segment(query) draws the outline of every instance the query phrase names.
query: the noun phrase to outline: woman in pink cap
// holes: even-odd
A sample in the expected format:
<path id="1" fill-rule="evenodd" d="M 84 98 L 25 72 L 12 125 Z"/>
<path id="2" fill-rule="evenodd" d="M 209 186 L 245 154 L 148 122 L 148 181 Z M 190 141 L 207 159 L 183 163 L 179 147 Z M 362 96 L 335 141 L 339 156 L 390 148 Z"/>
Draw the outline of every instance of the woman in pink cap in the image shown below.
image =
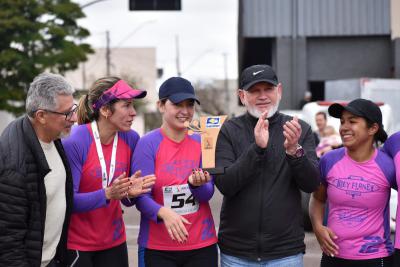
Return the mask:
<path id="1" fill-rule="evenodd" d="M 128 267 L 128 261 L 125 228 L 120 203 L 120 199 L 127 206 L 134 205 L 137 196 L 149 191 L 155 180 L 154 174 L 144 177 L 138 172 L 129 177 L 132 155 L 140 135 L 130 129 L 136 113 L 133 104 L 134 99 L 145 97 L 146 91 L 133 89 L 124 81 L 115 77 L 106 77 L 95 81 L 88 93 L 81 98 L 78 110 L 78 126 L 73 128 L 71 136 L 62 141 L 71 167 L 74 185 L 74 210 L 69 227 L 68 238 L 68 261 L 70 266 L 95 267 L 110 266 Z"/>

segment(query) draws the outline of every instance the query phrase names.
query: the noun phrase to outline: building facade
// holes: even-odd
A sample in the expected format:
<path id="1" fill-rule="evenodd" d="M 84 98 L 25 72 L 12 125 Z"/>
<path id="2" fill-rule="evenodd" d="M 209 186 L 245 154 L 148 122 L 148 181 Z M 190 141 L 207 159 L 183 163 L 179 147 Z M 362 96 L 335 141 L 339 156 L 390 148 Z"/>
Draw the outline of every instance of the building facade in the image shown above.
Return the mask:
<path id="1" fill-rule="evenodd" d="M 329 80 L 367 77 L 390 78 L 400 78 L 400 10 L 400 4 L 395 0 L 239 0 L 238 48 L 239 58 L 239 71 L 252 64 L 268 64 L 272 65 L 284 87 L 282 105 L 283 109 L 295 109 L 307 90 L 312 92 L 314 100 L 324 99 L 324 81 Z"/>
<path id="2" fill-rule="evenodd" d="M 85 63 L 80 64 L 79 69 L 65 73 L 66 79 L 71 82 L 74 87 L 78 90 L 87 90 L 96 79 L 107 76 L 107 71 L 112 76 L 116 76 L 133 83 L 140 89 L 146 90 L 147 94 L 142 107 L 138 112 L 133 124 L 132 128 L 136 130 L 142 136 L 145 132 L 146 127 L 145 117 L 146 113 L 154 113 L 156 110 L 156 102 L 158 99 L 158 92 L 156 88 L 157 75 L 156 60 L 156 49 L 153 47 L 135 47 L 133 48 L 112 48 L 108 50 L 105 48 L 95 48 L 95 53 L 90 55 Z"/>

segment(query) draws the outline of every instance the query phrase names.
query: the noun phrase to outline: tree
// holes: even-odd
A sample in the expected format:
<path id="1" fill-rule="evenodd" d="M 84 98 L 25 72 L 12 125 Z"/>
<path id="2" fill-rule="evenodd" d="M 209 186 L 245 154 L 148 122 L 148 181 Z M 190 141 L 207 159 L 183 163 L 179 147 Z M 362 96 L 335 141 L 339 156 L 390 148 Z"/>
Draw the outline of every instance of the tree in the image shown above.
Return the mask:
<path id="1" fill-rule="evenodd" d="M 199 82 L 195 84 L 196 94 L 200 100 L 201 104 L 199 108 L 200 113 L 204 113 L 212 115 L 222 115 L 229 114 L 228 105 L 225 101 L 226 91 L 221 88 L 217 88 L 211 83 L 203 83 Z"/>
<path id="2" fill-rule="evenodd" d="M 0 110 L 6 110 L 18 115 L 24 112 L 24 102 L 29 85 L 33 78 L 44 71 L 48 71 L 62 74 L 68 70 L 76 69 L 79 63 L 87 59 L 87 54 L 93 52 L 89 45 L 81 41 L 89 35 L 89 31 L 77 25 L 76 20 L 85 16 L 78 4 L 73 3 L 69 0 L 1 0 L 0 5 Z"/>

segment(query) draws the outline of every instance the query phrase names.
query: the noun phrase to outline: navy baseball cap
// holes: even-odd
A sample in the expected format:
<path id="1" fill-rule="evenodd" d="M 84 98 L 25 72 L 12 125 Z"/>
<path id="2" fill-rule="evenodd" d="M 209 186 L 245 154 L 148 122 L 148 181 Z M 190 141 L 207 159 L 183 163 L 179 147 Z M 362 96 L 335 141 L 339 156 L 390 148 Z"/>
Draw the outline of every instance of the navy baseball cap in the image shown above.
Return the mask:
<path id="1" fill-rule="evenodd" d="M 183 78 L 179 77 L 171 77 L 162 83 L 159 89 L 159 99 L 168 99 L 175 104 L 176 104 L 188 99 L 193 99 L 199 104 L 201 104 L 195 94 L 194 88 L 191 83 L 187 80 Z"/>
<path id="2" fill-rule="evenodd" d="M 242 71 L 240 79 L 240 89 L 247 90 L 252 86 L 257 83 L 262 82 L 266 82 L 271 84 L 275 86 L 279 84 L 278 79 L 275 72 L 270 65 L 253 65 L 249 67 L 248 67 Z"/>
<path id="3" fill-rule="evenodd" d="M 337 103 L 335 103 L 329 106 L 328 111 L 329 115 L 336 118 L 341 118 L 343 111 L 347 111 L 359 117 L 362 117 L 373 123 L 377 123 L 379 125 L 379 129 L 376 135 L 376 139 L 382 142 L 386 141 L 388 136 L 383 127 L 382 120 L 382 114 L 380 109 L 378 105 L 371 101 L 366 99 L 359 98 L 354 100 L 350 102 L 346 105 Z"/>

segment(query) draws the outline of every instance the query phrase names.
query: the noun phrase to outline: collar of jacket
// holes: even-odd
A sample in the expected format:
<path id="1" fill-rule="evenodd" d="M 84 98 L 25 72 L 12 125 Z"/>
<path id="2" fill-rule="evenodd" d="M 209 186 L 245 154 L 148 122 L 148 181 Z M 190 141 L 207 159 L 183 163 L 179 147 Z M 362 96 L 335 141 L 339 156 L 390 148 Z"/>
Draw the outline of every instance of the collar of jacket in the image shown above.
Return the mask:
<path id="1" fill-rule="evenodd" d="M 251 124 L 255 127 L 256 123 L 257 125 L 258 118 L 257 118 L 253 116 L 248 112 L 247 111 L 245 116 L 247 120 L 251 122 Z M 280 115 L 280 112 L 278 111 L 270 118 L 268 118 L 269 124 L 271 125 L 276 123 L 277 122 Z"/>
<path id="2" fill-rule="evenodd" d="M 43 177 L 50 171 L 49 167 L 42 148 L 39 142 L 38 138 L 30 120 L 28 116 L 26 115 L 23 119 L 23 126 L 22 126 L 25 138 L 25 141 L 28 147 L 32 152 L 35 158 L 38 165 L 38 169 Z"/>

